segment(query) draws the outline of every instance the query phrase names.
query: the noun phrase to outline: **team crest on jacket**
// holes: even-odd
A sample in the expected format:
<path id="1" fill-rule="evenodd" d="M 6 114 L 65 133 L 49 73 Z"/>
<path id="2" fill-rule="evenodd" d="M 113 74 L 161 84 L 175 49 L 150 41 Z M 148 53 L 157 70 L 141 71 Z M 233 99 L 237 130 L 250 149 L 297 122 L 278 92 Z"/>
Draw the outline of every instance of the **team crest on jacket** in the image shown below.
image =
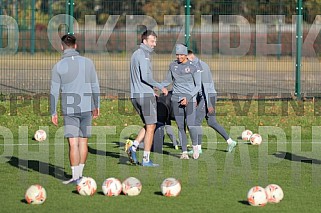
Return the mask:
<path id="1" fill-rule="evenodd" d="M 190 67 L 186 67 L 185 70 L 186 73 L 190 73 L 191 72 Z"/>

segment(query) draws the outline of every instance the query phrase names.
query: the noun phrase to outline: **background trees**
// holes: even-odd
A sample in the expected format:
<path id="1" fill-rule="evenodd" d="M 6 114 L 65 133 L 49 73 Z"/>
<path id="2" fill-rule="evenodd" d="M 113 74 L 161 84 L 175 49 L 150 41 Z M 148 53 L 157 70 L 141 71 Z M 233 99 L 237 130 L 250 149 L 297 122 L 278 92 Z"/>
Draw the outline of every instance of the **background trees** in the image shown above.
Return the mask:
<path id="1" fill-rule="evenodd" d="M 161 25 L 164 21 L 164 15 L 175 15 L 184 14 L 185 6 L 185 0 L 131 0 L 74 0 L 74 16 L 79 23 L 84 23 L 85 15 L 97 15 L 97 24 L 104 24 L 110 15 L 120 15 L 120 23 L 125 24 L 125 19 L 126 15 L 147 15 L 153 17 Z M 191 0 L 191 14 L 194 15 L 196 25 L 200 23 L 201 15 L 213 15 L 213 22 L 218 22 L 220 15 L 240 15 L 244 17 L 251 23 L 255 23 L 256 19 L 256 15 L 285 15 L 286 22 L 292 23 L 292 15 L 296 15 L 296 1 L 290 0 L 201 0 Z M 66 7 L 68 0 L 0 0 L 0 13 L 4 15 L 9 15 L 17 19 L 19 24 L 26 22 L 30 19 L 31 10 L 35 10 L 37 19 L 37 23 L 42 22 L 47 22 L 49 17 L 57 14 L 66 13 Z M 306 0 L 303 2 L 304 8 L 304 21 L 308 23 L 312 23 L 317 15 L 321 13 L 321 0 Z"/>

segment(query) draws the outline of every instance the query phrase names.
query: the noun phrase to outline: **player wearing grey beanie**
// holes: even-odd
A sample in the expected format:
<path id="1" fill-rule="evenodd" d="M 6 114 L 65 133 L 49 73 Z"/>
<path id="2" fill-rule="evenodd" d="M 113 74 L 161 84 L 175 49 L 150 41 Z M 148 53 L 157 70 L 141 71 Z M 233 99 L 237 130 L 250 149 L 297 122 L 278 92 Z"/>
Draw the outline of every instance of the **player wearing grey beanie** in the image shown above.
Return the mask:
<path id="1" fill-rule="evenodd" d="M 171 83 L 173 86 L 173 91 L 171 101 L 175 119 L 181 136 L 182 152 L 181 159 L 188 159 L 187 146 L 187 138 L 185 128 L 185 120 L 190 133 L 193 145 L 193 158 L 197 159 L 199 156 L 197 145 L 197 141 L 199 129 L 195 124 L 196 112 L 196 97 L 198 93 L 201 89 L 201 73 L 199 69 L 189 60 L 187 58 L 188 51 L 186 46 L 182 44 L 176 44 L 176 56 L 177 60 L 173 61 L 169 66 L 169 70 L 166 79 L 162 83 L 163 86 L 169 86 Z"/>

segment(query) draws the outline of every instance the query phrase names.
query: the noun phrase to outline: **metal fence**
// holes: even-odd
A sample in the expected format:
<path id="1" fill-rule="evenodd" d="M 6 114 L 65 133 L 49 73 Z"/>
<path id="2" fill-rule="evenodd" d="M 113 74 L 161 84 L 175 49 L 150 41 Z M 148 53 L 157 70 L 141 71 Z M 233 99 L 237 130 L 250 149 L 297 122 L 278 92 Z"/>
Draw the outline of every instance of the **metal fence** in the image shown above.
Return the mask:
<path id="1" fill-rule="evenodd" d="M 51 67 L 60 59 L 59 36 L 66 33 L 75 33 L 80 53 L 94 60 L 100 80 L 102 94 L 106 97 L 129 97 L 129 61 L 131 54 L 140 43 L 140 34 L 147 28 L 155 30 L 158 35 L 158 41 L 153 60 L 154 78 L 160 82 L 164 79 L 170 62 L 175 59 L 174 47 L 176 43 L 185 43 L 204 61 L 210 65 L 215 85 L 220 97 L 238 98 L 245 97 L 255 97 L 260 98 L 277 97 L 286 98 L 294 95 L 317 96 L 321 91 L 321 79 L 319 58 L 321 51 L 321 38 L 319 34 L 321 27 L 321 5 L 315 1 L 271 0 L 222 0 L 218 1 L 202 0 L 181 0 L 177 1 L 163 0 L 139 0 L 133 1 L 125 0 L 95 0 L 91 1 L 51 0 L 47 1 L 39 0 L 0 0 L 0 94 L 7 95 L 13 93 L 39 94 L 49 92 Z"/>

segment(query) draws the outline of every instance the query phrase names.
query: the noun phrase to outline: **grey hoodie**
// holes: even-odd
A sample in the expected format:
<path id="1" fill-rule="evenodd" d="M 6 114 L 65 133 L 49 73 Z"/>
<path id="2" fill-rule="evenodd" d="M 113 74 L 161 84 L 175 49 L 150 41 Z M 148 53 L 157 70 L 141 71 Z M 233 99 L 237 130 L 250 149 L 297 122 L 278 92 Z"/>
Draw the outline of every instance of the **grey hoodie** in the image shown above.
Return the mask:
<path id="1" fill-rule="evenodd" d="M 94 64 L 91 60 L 85 57 L 79 55 L 79 53 L 74 49 L 66 49 L 63 54 L 62 58 L 59 62 L 55 64 L 52 70 L 51 88 L 50 92 L 51 96 L 51 115 L 57 114 L 57 105 L 60 91 L 61 89 L 61 101 L 62 111 L 64 115 L 69 115 L 74 113 L 89 112 L 95 109 L 100 107 L 100 95 L 99 97 L 100 89 L 98 79 Z"/>
<path id="2" fill-rule="evenodd" d="M 151 97 L 154 96 L 154 92 L 153 87 L 155 87 L 159 89 L 163 89 L 163 86 L 157 82 L 153 79 L 152 66 L 151 62 L 150 55 L 153 51 L 153 49 L 149 47 L 142 43 L 141 42 L 140 48 L 134 52 L 131 58 L 130 69 L 130 82 L 131 94 L 131 98 L 147 97 Z"/>
<path id="3" fill-rule="evenodd" d="M 201 74 L 202 90 L 202 94 L 204 97 L 206 101 L 207 105 L 207 107 L 214 107 L 213 105 L 213 101 L 215 102 L 217 94 L 216 90 L 215 89 L 213 80 L 210 68 L 206 63 L 199 59 L 200 58 L 195 57 L 193 61 L 192 61 L 195 66 L 199 67 L 200 70 L 202 70 Z"/>
<path id="4" fill-rule="evenodd" d="M 191 101 L 195 102 L 196 100 L 196 96 L 201 89 L 201 70 L 197 67 L 189 60 L 185 63 L 180 63 L 176 60 L 169 65 L 169 70 L 167 74 L 166 78 L 162 83 L 163 86 L 167 86 L 173 83 L 173 92 L 171 100 L 176 102 L 180 101 L 183 97 L 186 97 L 189 102 Z"/>

